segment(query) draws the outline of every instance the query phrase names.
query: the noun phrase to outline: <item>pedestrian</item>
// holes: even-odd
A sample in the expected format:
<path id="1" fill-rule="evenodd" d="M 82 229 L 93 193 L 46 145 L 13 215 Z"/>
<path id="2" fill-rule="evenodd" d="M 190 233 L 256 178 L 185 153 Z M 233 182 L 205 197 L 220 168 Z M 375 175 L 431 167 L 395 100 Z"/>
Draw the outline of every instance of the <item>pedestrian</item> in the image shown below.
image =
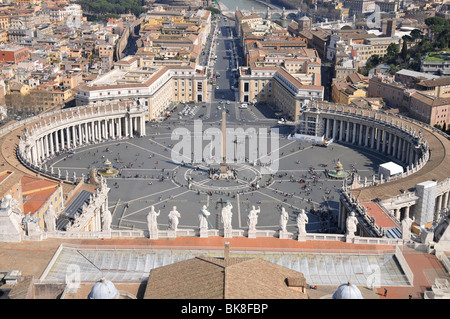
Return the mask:
<path id="1" fill-rule="evenodd" d="M 384 292 L 384 297 L 388 296 L 387 295 L 387 290 L 385 287 Z"/>
<path id="2" fill-rule="evenodd" d="M 412 295 L 409 295 L 409 299 L 412 299 Z"/>

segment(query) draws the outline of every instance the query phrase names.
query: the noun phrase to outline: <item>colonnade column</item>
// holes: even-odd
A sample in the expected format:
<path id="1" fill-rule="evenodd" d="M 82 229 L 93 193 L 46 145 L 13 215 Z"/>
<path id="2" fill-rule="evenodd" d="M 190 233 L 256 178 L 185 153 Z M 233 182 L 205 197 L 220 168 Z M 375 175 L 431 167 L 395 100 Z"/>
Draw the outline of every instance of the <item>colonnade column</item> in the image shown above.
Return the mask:
<path id="1" fill-rule="evenodd" d="M 400 208 L 396 208 L 395 210 L 395 214 L 394 212 L 395 215 L 395 218 L 399 220 L 400 220 Z"/>
<path id="2" fill-rule="evenodd" d="M 437 201 L 435 211 L 435 220 L 437 220 L 437 219 L 439 215 L 438 215 L 440 211 L 442 208 L 442 199 L 443 195 L 439 195 L 438 197 L 437 195 Z"/>
<path id="3" fill-rule="evenodd" d="M 102 133 L 103 139 L 106 139 L 107 138 L 106 129 L 106 120 L 102 120 Z"/>
<path id="4" fill-rule="evenodd" d="M 443 208 L 447 208 L 449 203 L 449 192 L 445 192 L 447 193 L 444 193 L 443 204 Z"/>
<path id="5" fill-rule="evenodd" d="M 64 132 L 66 131 L 64 128 L 60 130 L 60 134 L 61 134 L 60 138 L 61 144 L 61 150 L 63 150 L 64 152 L 65 146 L 65 141 Z"/>
<path id="6" fill-rule="evenodd" d="M 383 131 L 380 129 L 378 129 L 377 132 L 377 148 L 376 148 L 379 153 L 381 145 L 382 133 Z"/>
<path id="7" fill-rule="evenodd" d="M 326 136 L 327 138 L 331 138 L 331 119 L 329 118 L 327 118 Z"/>
<path id="8" fill-rule="evenodd" d="M 403 139 L 400 137 L 398 141 L 398 145 L 397 150 L 398 148 L 397 157 L 400 160 L 402 160 L 403 152 L 402 154 L 403 146 Z"/>
<path id="9" fill-rule="evenodd" d="M 72 137 L 73 143 L 72 141 L 74 148 L 77 144 L 77 142 L 76 129 L 74 124 L 71 129 L 72 131 Z"/>
<path id="10" fill-rule="evenodd" d="M 410 206 L 406 206 L 405 209 L 404 218 L 410 217 Z"/>
<path id="11" fill-rule="evenodd" d="M 114 140 L 115 136 L 115 120 L 113 117 L 111 120 L 110 118 L 111 124 L 111 136 Z"/>
<path id="12" fill-rule="evenodd" d="M 402 139 L 402 144 L 401 157 L 401 161 L 404 162 L 405 162 L 406 158 L 406 146 L 407 142 L 406 139 Z"/>
<path id="13" fill-rule="evenodd" d="M 66 129 L 65 127 L 66 133 L 66 143 L 67 149 L 70 149 L 71 145 L 70 132 L 70 130 L 68 126 Z"/>
<path id="14" fill-rule="evenodd" d="M 350 122 L 348 121 L 346 121 L 346 135 L 345 133 L 346 137 L 346 142 L 349 143 L 350 141 Z"/>
<path id="15" fill-rule="evenodd" d="M 337 120 L 335 119 L 333 119 L 333 127 L 332 138 L 336 140 L 337 138 Z"/>
<path id="16" fill-rule="evenodd" d="M 366 128 L 365 136 L 364 139 L 365 139 L 364 142 L 364 146 L 367 147 L 368 147 L 369 137 L 369 132 L 370 128 L 369 126 L 365 126 Z"/>
<path id="17" fill-rule="evenodd" d="M 371 148 L 374 149 L 375 145 L 375 127 L 372 127 L 371 130 L 372 130 L 371 139 Z"/>
<path id="18" fill-rule="evenodd" d="M 40 157 L 39 160 L 42 161 L 46 156 L 44 144 L 45 141 L 45 137 L 44 137 L 39 140 L 39 153 Z"/>
<path id="19" fill-rule="evenodd" d="M 358 124 L 359 128 L 359 136 L 358 145 L 362 145 L 363 132 L 363 128 L 362 124 Z"/>
<path id="20" fill-rule="evenodd" d="M 48 152 L 48 137 L 49 136 L 45 135 L 42 141 L 43 147 L 42 157 L 45 158 L 47 157 L 49 153 Z"/>
<path id="21" fill-rule="evenodd" d="M 77 127 L 78 132 L 77 133 L 77 145 L 81 145 L 82 143 L 81 125 L 82 124 L 78 124 Z"/>
<path id="22" fill-rule="evenodd" d="M 54 140 L 54 132 L 53 132 L 48 135 L 49 136 L 50 146 L 50 153 L 52 156 L 55 152 L 54 143 L 55 145 Z"/>
<path id="23" fill-rule="evenodd" d="M 140 134 L 141 136 L 145 136 L 146 135 L 145 124 L 145 116 L 141 116 L 140 119 Z"/>
<path id="24" fill-rule="evenodd" d="M 133 119 L 130 115 L 129 122 L 129 134 L 130 138 L 133 137 Z"/>
<path id="25" fill-rule="evenodd" d="M 29 148 L 31 149 L 31 156 L 33 165 L 37 165 L 37 143 L 34 143 L 34 147 Z"/>
<path id="26" fill-rule="evenodd" d="M 52 134 L 54 134 L 55 142 L 55 152 L 58 153 L 59 151 L 59 138 L 58 134 L 59 130 L 56 131 Z"/>
<path id="27" fill-rule="evenodd" d="M 387 155 L 391 155 L 392 143 L 392 135 L 393 134 L 389 133 L 389 140 L 388 144 Z"/>
<path id="28" fill-rule="evenodd" d="M 406 146 L 406 154 L 405 161 L 408 166 L 410 163 L 410 155 L 411 147 L 410 143 L 407 143 Z"/>
<path id="29" fill-rule="evenodd" d="M 352 124 L 353 133 L 352 131 L 352 144 L 355 144 L 356 142 L 356 137 L 357 125 L 354 121 Z"/>

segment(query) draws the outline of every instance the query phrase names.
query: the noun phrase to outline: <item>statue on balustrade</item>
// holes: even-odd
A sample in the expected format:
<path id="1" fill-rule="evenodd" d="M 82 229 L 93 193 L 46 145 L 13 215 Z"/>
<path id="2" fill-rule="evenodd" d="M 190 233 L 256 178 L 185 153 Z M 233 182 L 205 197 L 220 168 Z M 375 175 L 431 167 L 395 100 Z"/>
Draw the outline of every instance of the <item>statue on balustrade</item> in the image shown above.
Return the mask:
<path id="1" fill-rule="evenodd" d="M 260 212 L 260 208 L 259 206 L 257 210 L 254 205 L 253 207 L 252 205 L 252 211 L 251 209 L 248 215 L 248 220 L 247 222 L 249 231 L 256 231 L 256 226 L 258 219 L 258 215 Z"/>
<path id="2" fill-rule="evenodd" d="M 103 211 L 101 216 L 102 218 L 102 230 L 105 231 L 110 231 L 111 229 L 112 216 L 111 213 L 107 207 L 106 209 L 104 212 Z"/>
<path id="3" fill-rule="evenodd" d="M 173 206 L 173 210 L 169 212 L 168 219 L 169 217 L 169 229 L 175 231 L 177 231 L 177 228 L 179 223 L 180 213 L 177 211 L 176 206 Z"/>
<path id="4" fill-rule="evenodd" d="M 411 238 L 411 231 L 412 223 L 414 222 L 415 218 L 414 216 L 412 220 L 409 216 L 405 216 L 401 223 L 402 225 L 402 239 L 406 240 L 410 240 Z"/>
<path id="5" fill-rule="evenodd" d="M 51 205 L 50 203 L 45 213 L 44 214 L 44 220 L 47 232 L 51 232 L 56 230 L 56 218 L 52 203 Z"/>
<path id="6" fill-rule="evenodd" d="M 356 217 L 355 218 L 355 214 L 352 210 L 346 220 L 346 235 L 349 236 L 355 236 L 356 230 L 357 232 L 357 227 L 358 221 Z"/>
<path id="7" fill-rule="evenodd" d="M 206 205 L 203 205 L 202 209 L 201 209 L 199 214 L 200 230 L 207 230 L 208 228 L 208 217 L 210 216 L 210 212 L 208 210 Z"/>
<path id="8" fill-rule="evenodd" d="M 232 204 L 229 202 L 227 202 L 227 205 L 222 208 L 221 212 L 223 225 L 224 225 L 224 231 L 227 233 L 232 231 L 232 223 L 231 225 L 232 219 L 232 213 L 231 208 L 232 210 Z"/>
<path id="9" fill-rule="evenodd" d="M 287 231 L 286 226 L 287 228 L 287 221 L 288 223 L 289 216 L 284 207 L 281 208 L 280 221 L 280 226 L 281 232 L 285 232 Z"/>
<path id="10" fill-rule="evenodd" d="M 150 237 L 150 239 L 153 239 L 158 238 L 158 233 L 157 218 L 160 214 L 160 211 L 156 212 L 154 207 L 152 204 L 150 211 L 147 216 L 147 224 Z"/>
<path id="11" fill-rule="evenodd" d="M 297 219 L 298 235 L 299 237 L 303 237 L 306 236 L 307 232 L 306 231 L 306 224 L 307 224 L 309 220 L 307 215 L 304 209 L 303 208 L 299 214 L 298 213 Z"/>

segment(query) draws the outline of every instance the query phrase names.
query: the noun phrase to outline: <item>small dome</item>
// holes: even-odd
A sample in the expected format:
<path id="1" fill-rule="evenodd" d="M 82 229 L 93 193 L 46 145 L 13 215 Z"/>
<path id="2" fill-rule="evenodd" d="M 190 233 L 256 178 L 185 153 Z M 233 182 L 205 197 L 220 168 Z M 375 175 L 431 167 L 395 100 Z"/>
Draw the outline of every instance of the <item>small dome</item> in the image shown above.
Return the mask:
<path id="1" fill-rule="evenodd" d="M 299 20 L 302 21 L 310 21 L 310 19 L 306 16 L 301 17 Z"/>
<path id="2" fill-rule="evenodd" d="M 363 299 L 362 295 L 360 291 L 357 287 L 358 286 L 352 285 L 350 282 L 345 284 L 340 285 L 336 291 L 333 295 L 332 299 Z"/>
<path id="3" fill-rule="evenodd" d="M 93 285 L 91 291 L 88 296 L 88 299 L 118 299 L 120 294 L 111 281 L 105 279 L 101 279 Z"/>

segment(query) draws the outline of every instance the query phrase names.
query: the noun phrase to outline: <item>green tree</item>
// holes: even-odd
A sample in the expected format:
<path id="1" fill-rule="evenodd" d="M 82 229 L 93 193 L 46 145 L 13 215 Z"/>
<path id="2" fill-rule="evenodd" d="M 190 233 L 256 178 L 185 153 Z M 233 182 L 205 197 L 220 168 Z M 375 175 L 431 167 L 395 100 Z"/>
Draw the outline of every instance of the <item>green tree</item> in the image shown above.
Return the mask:
<path id="1" fill-rule="evenodd" d="M 399 52 L 399 45 L 395 43 L 392 43 L 388 46 L 387 50 L 386 57 L 388 60 L 396 57 L 396 56 Z"/>
<path id="2" fill-rule="evenodd" d="M 414 41 L 419 40 L 421 40 L 423 37 L 423 32 L 418 29 L 413 29 L 410 33 L 410 35 Z"/>
<path id="3" fill-rule="evenodd" d="M 413 38 L 411 36 L 405 35 L 402 38 L 402 49 L 400 55 L 403 60 L 406 61 L 407 56 L 408 52 L 408 43 L 412 42 Z"/>
<path id="4" fill-rule="evenodd" d="M 222 12 L 218 9 L 213 7 L 207 7 L 204 9 L 211 11 L 213 15 L 214 14 L 219 14 Z"/>

